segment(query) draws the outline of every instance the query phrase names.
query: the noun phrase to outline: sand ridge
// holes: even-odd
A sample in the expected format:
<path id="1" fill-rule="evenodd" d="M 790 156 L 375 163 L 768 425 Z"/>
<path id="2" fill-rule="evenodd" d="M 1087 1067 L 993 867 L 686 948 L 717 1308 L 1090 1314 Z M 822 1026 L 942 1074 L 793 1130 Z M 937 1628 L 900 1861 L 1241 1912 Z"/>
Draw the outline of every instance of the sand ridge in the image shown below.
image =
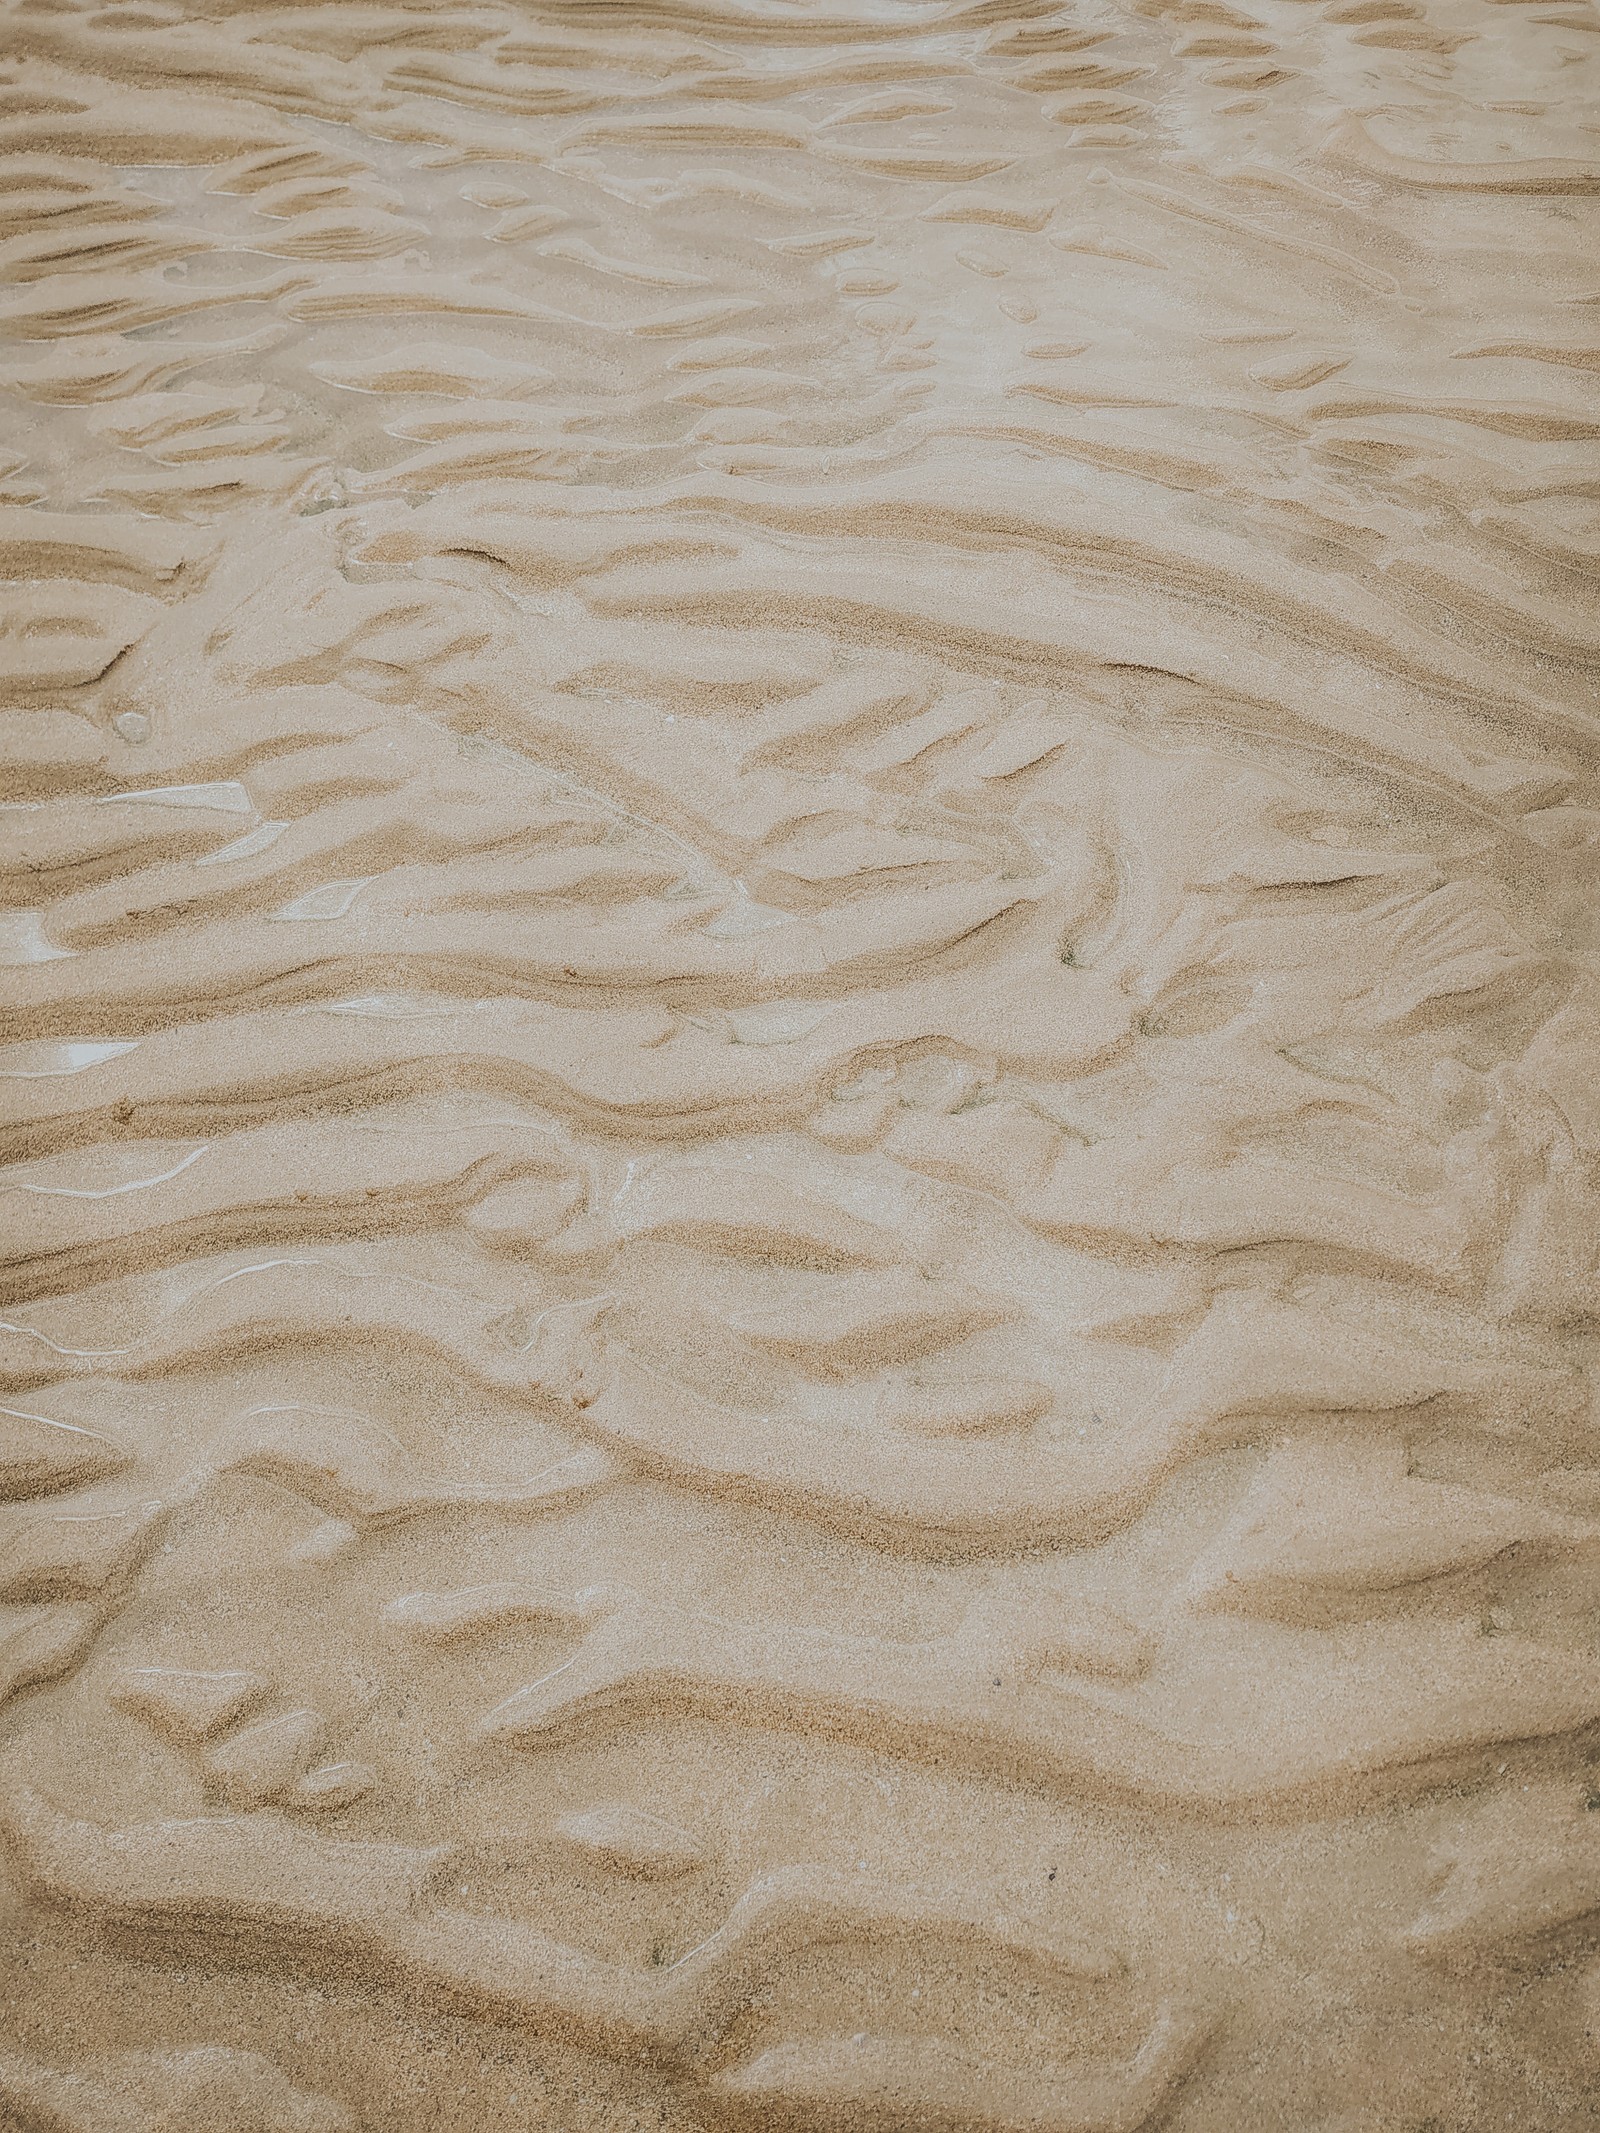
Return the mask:
<path id="1" fill-rule="evenodd" d="M 0 2124 L 63 2133 L 738 2133 L 1576 2133 L 1600 2118 L 1600 1491 L 1592 1371 L 1600 1234 L 1594 15 L 1588 0 L 539 0 L 538 6 L 9 1 L 0 56 L 0 1834 Z"/>

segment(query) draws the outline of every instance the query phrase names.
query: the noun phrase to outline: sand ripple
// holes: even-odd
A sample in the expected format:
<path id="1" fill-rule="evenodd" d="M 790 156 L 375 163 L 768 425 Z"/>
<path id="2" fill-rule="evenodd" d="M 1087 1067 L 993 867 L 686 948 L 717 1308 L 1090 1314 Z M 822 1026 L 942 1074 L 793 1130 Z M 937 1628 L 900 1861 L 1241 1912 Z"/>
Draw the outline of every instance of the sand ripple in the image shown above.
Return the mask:
<path id="1" fill-rule="evenodd" d="M 0 1891 L 15 1985 L 0 2023 L 0 2118 L 69 2133 L 796 2127 L 804 2133 L 1577 2133 L 1600 2115 L 1600 1658 L 1591 1358 L 1600 1285 L 1600 784 L 1593 9 L 1462 0 L 1136 0 L 541 0 L 540 6 L 38 4 L 11 7 L 0 87 L 0 617 L 6 846 L 0 860 Z"/>

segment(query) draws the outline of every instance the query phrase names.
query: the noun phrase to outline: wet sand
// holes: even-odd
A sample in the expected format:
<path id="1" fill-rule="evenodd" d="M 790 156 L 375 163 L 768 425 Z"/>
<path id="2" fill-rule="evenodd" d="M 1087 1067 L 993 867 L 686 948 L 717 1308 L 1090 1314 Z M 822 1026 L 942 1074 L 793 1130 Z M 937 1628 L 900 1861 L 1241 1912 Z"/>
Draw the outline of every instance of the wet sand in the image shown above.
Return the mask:
<path id="1" fill-rule="evenodd" d="M 543 5 L 16 4 L 0 61 L 0 963 L 0 2123 L 24 2133 L 926 2133 L 1577 2133 L 1600 2122 L 1600 1469 L 1591 1374 L 1600 1264 L 1600 870 L 1595 11 L 1555 0 L 1094 0 L 543 0 Z"/>

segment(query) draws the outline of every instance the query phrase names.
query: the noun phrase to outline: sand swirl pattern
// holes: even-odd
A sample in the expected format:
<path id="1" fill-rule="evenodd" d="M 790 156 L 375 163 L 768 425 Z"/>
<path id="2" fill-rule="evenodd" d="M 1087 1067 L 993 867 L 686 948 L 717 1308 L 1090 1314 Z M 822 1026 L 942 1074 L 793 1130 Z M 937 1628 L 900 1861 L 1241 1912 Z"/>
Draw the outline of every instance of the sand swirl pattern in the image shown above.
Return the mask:
<path id="1" fill-rule="evenodd" d="M 1593 8 L 1584 0 L 541 0 L 523 7 L 12 0 L 0 55 L 0 1617 L 0 2121 L 73 2133 L 509 2132 L 1084 2133 L 1582 2133 L 1600 2115 L 1600 1482 L 1592 1375 L 1600 1277 L 1600 648 Z"/>

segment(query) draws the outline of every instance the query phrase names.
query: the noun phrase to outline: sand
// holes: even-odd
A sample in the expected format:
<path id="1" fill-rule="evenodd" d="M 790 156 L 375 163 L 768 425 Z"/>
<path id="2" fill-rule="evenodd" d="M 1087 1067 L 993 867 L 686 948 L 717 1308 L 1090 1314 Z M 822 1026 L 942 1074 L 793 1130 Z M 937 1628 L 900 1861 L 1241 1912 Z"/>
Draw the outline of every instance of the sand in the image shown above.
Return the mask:
<path id="1" fill-rule="evenodd" d="M 1595 10 L 1474 0 L 413 0 L 11 1 L 0 61 L 0 1407 L 0 2124 L 29 2133 L 1574 2133 L 1600 2125 L 1600 1468 L 1590 1374 L 1600 1282 L 1600 650 Z"/>

